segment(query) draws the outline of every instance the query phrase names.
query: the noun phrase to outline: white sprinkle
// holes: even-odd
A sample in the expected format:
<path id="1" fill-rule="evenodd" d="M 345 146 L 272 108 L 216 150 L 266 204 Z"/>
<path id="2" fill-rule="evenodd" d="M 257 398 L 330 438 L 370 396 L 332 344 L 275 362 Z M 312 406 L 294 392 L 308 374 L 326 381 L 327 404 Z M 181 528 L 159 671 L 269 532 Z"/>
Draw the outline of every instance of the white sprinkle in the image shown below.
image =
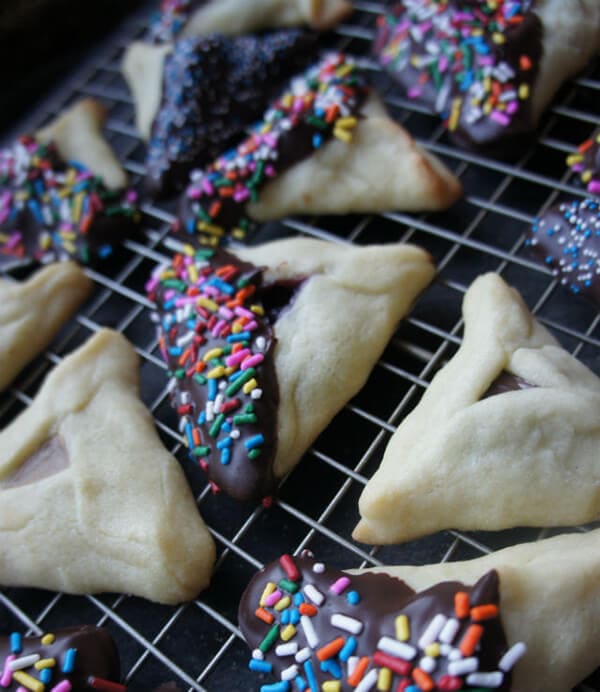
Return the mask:
<path id="1" fill-rule="evenodd" d="M 307 660 L 311 655 L 311 651 L 309 647 L 303 647 L 295 656 L 295 660 L 299 663 L 301 663 Z"/>
<path id="2" fill-rule="evenodd" d="M 450 644 L 452 643 L 460 627 L 460 622 L 454 618 L 450 618 L 446 623 L 440 633 L 438 638 L 441 643 Z"/>
<path id="3" fill-rule="evenodd" d="M 261 398 L 263 393 L 263 390 L 257 387 L 251 391 L 251 398 L 255 400 L 257 400 Z"/>
<path id="4" fill-rule="evenodd" d="M 428 673 L 432 673 L 436 668 L 437 664 L 435 659 L 429 656 L 424 656 L 419 662 L 419 666 L 424 672 Z"/>
<path id="5" fill-rule="evenodd" d="M 318 562 L 314 563 L 314 564 L 312 568 L 314 572 L 319 574 L 324 573 L 325 569 L 325 567 L 324 563 Z"/>
<path id="6" fill-rule="evenodd" d="M 23 670 L 21 669 L 27 668 L 33 665 L 40 660 L 40 654 L 32 654 L 30 655 L 24 656 L 9 662 L 8 665 L 9 670 L 14 671 Z"/>
<path id="7" fill-rule="evenodd" d="M 477 658 L 472 657 L 452 662 L 448 664 L 448 675 L 462 675 L 473 672 L 477 671 L 479 662 Z"/>
<path id="8" fill-rule="evenodd" d="M 264 653 L 259 649 L 254 649 L 252 653 L 252 658 L 256 660 L 264 660 Z"/>
<path id="9" fill-rule="evenodd" d="M 350 656 L 347 663 L 347 667 L 348 677 L 352 676 L 353 673 L 359 661 L 359 657 L 355 656 Z"/>
<path id="10" fill-rule="evenodd" d="M 503 673 L 498 671 L 499 672 L 483 673 L 475 673 L 467 676 L 467 683 L 470 685 L 479 685 L 491 688 L 497 688 L 502 685 L 504 676 Z"/>
<path id="11" fill-rule="evenodd" d="M 295 664 L 285 669 L 281 673 L 281 679 L 288 681 L 293 680 L 297 676 L 298 672 L 298 666 Z"/>
<path id="12" fill-rule="evenodd" d="M 355 688 L 355 692 L 368 692 L 374 687 L 377 682 L 378 678 L 378 669 L 372 669 L 361 681 L 357 687 Z"/>
<path id="13" fill-rule="evenodd" d="M 331 625 L 340 629 L 342 629 L 355 635 L 360 634 L 363 628 L 363 624 L 360 620 L 338 613 L 336 613 L 331 616 Z"/>
<path id="14" fill-rule="evenodd" d="M 499 669 L 505 672 L 510 671 L 519 660 L 524 656 L 527 651 L 527 647 L 522 641 L 512 646 L 503 656 L 499 663 Z"/>
<path id="15" fill-rule="evenodd" d="M 312 623 L 311 619 L 305 615 L 301 615 L 301 623 L 307 642 L 310 647 L 314 649 L 319 643 L 319 639 Z"/>
<path id="16" fill-rule="evenodd" d="M 324 595 L 312 584 L 308 584 L 304 587 L 303 591 L 306 597 L 318 606 L 321 606 L 325 599 Z"/>
<path id="17" fill-rule="evenodd" d="M 275 654 L 280 657 L 295 655 L 298 651 L 298 644 L 295 642 L 290 642 L 284 644 L 278 645 L 275 650 Z"/>
<path id="18" fill-rule="evenodd" d="M 435 642 L 437 638 L 443 629 L 447 621 L 447 617 L 442 614 L 437 614 L 430 622 L 419 640 L 418 644 L 421 649 L 425 649 L 429 645 Z"/>
<path id="19" fill-rule="evenodd" d="M 417 654 L 417 649 L 413 646 L 396 640 L 389 637 L 382 637 L 378 642 L 377 647 L 386 653 L 390 655 L 402 658 L 406 660 L 413 660 Z"/>

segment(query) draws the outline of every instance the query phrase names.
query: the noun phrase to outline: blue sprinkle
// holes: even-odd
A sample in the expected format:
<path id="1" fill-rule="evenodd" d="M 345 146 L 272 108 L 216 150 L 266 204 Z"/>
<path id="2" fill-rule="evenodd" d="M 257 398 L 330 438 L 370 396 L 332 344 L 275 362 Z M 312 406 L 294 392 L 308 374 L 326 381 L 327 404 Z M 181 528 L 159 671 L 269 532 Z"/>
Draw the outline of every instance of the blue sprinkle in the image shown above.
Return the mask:
<path id="1" fill-rule="evenodd" d="M 260 673 L 272 673 L 272 664 L 266 661 L 252 658 L 249 662 L 248 666 L 250 670 Z"/>
<path id="2" fill-rule="evenodd" d="M 262 434 L 258 434 L 248 439 L 244 443 L 244 445 L 248 451 L 264 444 L 264 437 Z"/>
<path id="3" fill-rule="evenodd" d="M 319 688 L 313 667 L 312 662 L 308 660 L 304 662 L 304 668 L 305 672 L 311 692 L 319 692 Z"/>
<path id="4" fill-rule="evenodd" d="M 346 662 L 354 653 L 357 647 L 357 640 L 353 637 L 349 637 L 344 645 L 340 651 L 339 655 L 340 661 Z"/>
<path id="5" fill-rule="evenodd" d="M 359 594 L 355 591 L 350 591 L 346 596 L 346 601 L 352 605 L 357 605 L 360 601 L 361 599 Z"/>
<path id="6" fill-rule="evenodd" d="M 22 652 L 21 636 L 19 632 L 15 632 L 10 635 L 10 646 L 12 654 L 18 654 Z"/>
<path id="7" fill-rule="evenodd" d="M 77 651 L 77 649 L 73 648 L 69 648 L 66 653 L 64 659 L 62 667 L 62 673 L 69 674 L 73 672 L 75 666 L 75 662 Z"/>

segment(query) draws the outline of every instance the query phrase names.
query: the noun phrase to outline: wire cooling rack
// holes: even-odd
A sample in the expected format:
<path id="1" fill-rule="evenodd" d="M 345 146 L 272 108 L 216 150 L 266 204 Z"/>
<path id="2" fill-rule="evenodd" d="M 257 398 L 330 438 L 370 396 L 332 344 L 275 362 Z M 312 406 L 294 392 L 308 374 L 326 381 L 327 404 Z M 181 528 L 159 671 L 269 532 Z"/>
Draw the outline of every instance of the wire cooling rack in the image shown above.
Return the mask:
<path id="1" fill-rule="evenodd" d="M 189 463 L 167 398 L 165 368 L 159 354 L 143 286 L 152 268 L 171 253 L 165 243 L 174 207 L 143 203 L 144 237 L 129 241 L 97 270 L 87 270 L 96 285 L 94 296 L 48 350 L 25 370 L 11 389 L 0 397 L 0 425 L 5 425 L 30 402 L 50 368 L 102 326 L 117 328 L 134 344 L 142 360 L 142 397 L 154 415 L 162 440 L 182 464 L 197 499 L 198 506 L 217 543 L 219 554 L 211 587 L 192 603 L 171 609 L 121 594 L 78 597 L 30 589 L 0 590 L 0 632 L 18 629 L 38 633 L 71 624 L 96 623 L 108 627 L 119 645 L 124 676 L 132 691 L 147 690 L 162 681 L 175 680 L 183 690 L 258 689 L 256 676 L 247 669 L 249 654 L 237 627 L 236 610 L 243 589 L 256 570 L 282 553 L 311 548 L 319 557 L 341 568 L 400 563 L 418 564 L 472 558 L 515 543 L 547 536 L 557 530 L 520 529 L 498 532 L 446 532 L 400 546 L 373 548 L 352 542 L 351 531 L 357 519 L 357 498 L 379 464 L 385 446 L 399 422 L 414 408 L 434 374 L 458 348 L 462 327 L 460 307 L 464 292 L 474 278 L 485 271 L 498 271 L 522 293 L 529 306 L 567 349 L 600 374 L 600 315 L 592 306 L 566 293 L 546 268 L 529 259 L 524 247 L 524 236 L 534 217 L 562 196 L 582 197 L 585 192 L 564 166 L 565 155 L 590 135 L 599 120 L 600 66 L 598 62 L 564 88 L 538 129 L 538 135 L 519 159 L 509 163 L 472 154 L 450 144 L 438 118 L 405 97 L 368 57 L 379 2 L 355 1 L 355 16 L 324 41 L 328 45 L 363 57 L 392 114 L 428 149 L 442 158 L 462 180 L 467 196 L 446 213 L 421 215 L 399 214 L 287 219 L 260 229 L 256 241 L 291 235 L 305 235 L 345 243 L 365 244 L 410 241 L 427 249 L 435 259 L 440 274 L 401 325 L 362 391 L 340 412 L 281 486 L 279 498 L 270 509 L 238 504 L 224 496 L 213 497 L 203 474 Z M 80 97 L 95 96 L 109 107 L 107 135 L 135 183 L 143 173 L 144 147 L 134 129 L 132 100 L 120 73 L 120 60 L 129 41 L 145 36 L 150 8 L 132 17 L 26 121 L 15 125 L 15 132 L 26 132 L 43 124 Z"/>

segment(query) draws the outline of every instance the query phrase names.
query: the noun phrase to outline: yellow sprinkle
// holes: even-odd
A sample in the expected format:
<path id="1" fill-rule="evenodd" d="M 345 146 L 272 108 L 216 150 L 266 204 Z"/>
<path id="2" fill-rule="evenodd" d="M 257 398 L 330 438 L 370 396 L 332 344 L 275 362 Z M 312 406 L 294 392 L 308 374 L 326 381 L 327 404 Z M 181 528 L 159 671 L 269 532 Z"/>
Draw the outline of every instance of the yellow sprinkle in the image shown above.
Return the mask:
<path id="1" fill-rule="evenodd" d="M 290 597 L 288 596 L 284 596 L 286 597 L 281 598 L 274 607 L 276 611 L 281 611 L 286 609 L 290 605 L 291 601 Z"/>
<path id="2" fill-rule="evenodd" d="M 424 650 L 427 656 L 434 658 L 440 657 L 440 646 L 438 642 L 433 643 L 428 645 Z"/>
<path id="3" fill-rule="evenodd" d="M 276 590 L 276 584 L 272 582 L 268 582 L 265 587 L 261 596 L 260 601 L 260 606 L 265 607 L 265 599 L 272 593 Z"/>
<path id="4" fill-rule="evenodd" d="M 45 646 L 51 645 L 55 640 L 55 635 L 51 633 L 48 633 L 43 636 L 41 640 L 41 644 Z"/>
<path id="5" fill-rule="evenodd" d="M 22 671 L 15 671 L 12 676 L 14 680 L 20 684 L 33 692 L 44 692 L 45 686 L 42 682 L 36 679 L 30 675 Z"/>
<path id="6" fill-rule="evenodd" d="M 321 688 L 322 692 L 341 692 L 341 681 L 326 681 L 322 683 Z"/>
<path id="7" fill-rule="evenodd" d="M 201 221 L 197 223 L 198 230 L 219 237 L 224 235 L 224 229 L 219 226 Z"/>
<path id="8" fill-rule="evenodd" d="M 378 679 L 377 686 L 377 690 L 381 692 L 387 692 L 391 689 L 392 681 L 392 673 L 390 669 L 385 667 L 380 669 Z"/>
<path id="9" fill-rule="evenodd" d="M 281 631 L 280 636 L 283 641 L 287 641 L 294 637 L 296 633 L 295 625 L 288 625 Z"/>
<path id="10" fill-rule="evenodd" d="M 218 304 L 214 301 L 206 297 L 202 297 L 197 300 L 197 304 L 199 307 L 203 307 L 215 313 L 218 309 Z"/>
<path id="11" fill-rule="evenodd" d="M 223 349 L 221 348 L 213 348 L 208 351 L 203 357 L 204 362 L 207 362 L 215 358 L 216 358 L 220 357 L 223 353 Z"/>
<path id="12" fill-rule="evenodd" d="M 521 100 L 525 100 L 529 98 L 530 92 L 530 88 L 528 84 L 524 83 L 519 86 L 518 93 L 519 97 Z"/>
<path id="13" fill-rule="evenodd" d="M 593 176 L 593 172 L 591 170 L 587 170 L 581 174 L 581 178 L 582 182 L 586 183 L 586 184 L 590 182 Z"/>
<path id="14" fill-rule="evenodd" d="M 255 378 L 253 378 L 247 382 L 243 387 L 243 393 L 248 394 L 254 389 L 258 386 L 258 384 Z"/>
<path id="15" fill-rule="evenodd" d="M 400 615 L 395 619 L 396 637 L 399 641 L 405 642 L 410 639 L 410 629 L 409 620 L 407 615 Z"/>
<path id="16" fill-rule="evenodd" d="M 492 40 L 498 45 L 504 44 L 506 40 L 505 36 L 501 33 L 495 32 L 492 36 Z"/>
<path id="17" fill-rule="evenodd" d="M 333 131 L 334 136 L 345 143 L 349 143 L 352 139 L 352 135 L 349 131 L 339 128 L 335 127 Z"/>
<path id="18" fill-rule="evenodd" d="M 573 154 L 569 156 L 568 156 L 566 161 L 567 165 L 568 166 L 572 166 L 583 161 L 583 155 L 579 154 Z"/>
<path id="19" fill-rule="evenodd" d="M 225 369 L 222 365 L 214 368 L 209 371 L 205 376 L 209 379 L 215 379 L 223 377 L 225 373 Z"/>
<path id="20" fill-rule="evenodd" d="M 357 119 L 354 117 L 344 117 L 338 118 L 335 122 L 335 127 L 340 127 L 344 129 L 350 129 L 354 128 L 357 124 Z"/>
<path id="21" fill-rule="evenodd" d="M 252 305 L 250 308 L 251 312 L 255 314 L 260 316 L 264 316 L 264 309 L 262 306 L 258 305 Z"/>
<path id="22" fill-rule="evenodd" d="M 246 231 L 240 228 L 234 228 L 232 232 L 232 236 L 237 239 L 241 239 L 245 238 L 246 234 Z"/>
<path id="23" fill-rule="evenodd" d="M 48 658 L 44 659 L 41 659 L 34 664 L 34 665 L 37 670 L 41 670 L 54 667 L 56 664 L 56 660 L 53 658 Z"/>
<path id="24" fill-rule="evenodd" d="M 452 102 L 451 112 L 448 125 L 450 131 L 453 131 L 457 128 L 460 116 L 462 102 L 460 98 L 455 98 Z"/>

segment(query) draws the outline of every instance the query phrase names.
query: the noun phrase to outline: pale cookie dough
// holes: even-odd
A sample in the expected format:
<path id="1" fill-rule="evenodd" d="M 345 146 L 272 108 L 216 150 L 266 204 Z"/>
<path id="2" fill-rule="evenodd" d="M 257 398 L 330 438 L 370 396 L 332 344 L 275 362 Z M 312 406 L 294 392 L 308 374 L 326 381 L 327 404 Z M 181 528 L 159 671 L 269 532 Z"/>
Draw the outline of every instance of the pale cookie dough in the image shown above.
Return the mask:
<path id="1" fill-rule="evenodd" d="M 417 407 L 402 422 L 388 444 L 381 466 L 363 491 L 359 503 L 361 519 L 352 535 L 361 542 L 386 543 L 404 541 L 446 528 L 491 530 L 517 526 L 561 526 L 583 523 L 597 518 L 600 510 L 600 380 L 592 372 L 559 346 L 555 340 L 533 317 L 518 294 L 495 273 L 478 277 L 466 294 L 463 305 L 465 335 L 459 351 L 434 378 Z"/>
<path id="2" fill-rule="evenodd" d="M 173 604 L 194 598 L 208 583 L 215 555 L 214 543 L 198 512 L 194 499 L 176 460 L 162 447 L 151 418 L 138 396 L 139 361 L 132 347 L 120 334 L 103 329 L 76 352 L 69 356 L 49 375 L 32 404 L 0 434 L 0 583 L 7 586 L 29 586 L 81 594 L 109 591 L 130 593 L 163 603 Z"/>
<path id="3" fill-rule="evenodd" d="M 216 485 L 237 499 L 257 501 L 275 491 L 278 481 L 295 466 L 317 436 L 350 398 L 363 386 L 399 322 L 435 273 L 428 253 L 414 246 L 399 244 L 359 247 L 307 239 L 287 239 L 229 253 L 187 246 L 166 266 L 159 267 L 148 285 L 149 298 L 157 303 L 161 353 L 174 374 L 171 382 L 172 404 L 178 411 L 191 458 L 198 462 Z"/>
<path id="4" fill-rule="evenodd" d="M 19 283 L 4 279 L 0 279 L 0 390 L 5 389 L 27 363 L 46 348 L 60 329 L 91 292 L 92 282 L 77 265 L 70 263 L 51 264 L 40 270 L 27 281 Z"/>
<path id="5" fill-rule="evenodd" d="M 237 0 L 187 0 L 182 1 L 164 0 L 161 15 L 152 27 L 151 35 L 155 41 L 172 41 L 176 36 L 185 37 L 215 33 L 227 35 L 244 34 L 271 28 L 296 26 L 306 24 L 315 29 L 323 31 L 331 28 L 351 14 L 353 5 L 347 0 L 245 0 L 241 3 Z"/>
<path id="6" fill-rule="evenodd" d="M 523 641 L 528 650 L 515 666 L 511 692 L 569 692 L 600 665 L 600 655 L 597 644 L 600 636 L 600 529 L 586 534 L 571 534 L 511 547 L 474 560 L 422 566 L 403 566 L 374 568 L 360 573 L 385 573 L 404 581 L 418 592 L 445 580 L 457 580 L 470 585 L 491 570 L 496 570 L 500 580 L 500 608 L 502 621 L 509 645 Z"/>

